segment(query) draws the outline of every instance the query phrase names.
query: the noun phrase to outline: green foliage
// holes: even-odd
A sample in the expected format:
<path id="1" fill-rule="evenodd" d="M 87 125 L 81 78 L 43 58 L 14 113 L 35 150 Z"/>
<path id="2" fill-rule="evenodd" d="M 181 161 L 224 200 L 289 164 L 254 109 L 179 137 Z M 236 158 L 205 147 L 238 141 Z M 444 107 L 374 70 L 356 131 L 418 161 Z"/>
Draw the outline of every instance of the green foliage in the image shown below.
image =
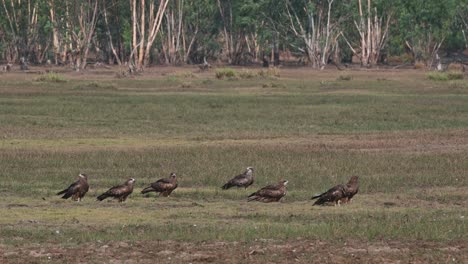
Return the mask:
<path id="1" fill-rule="evenodd" d="M 312 21 L 316 27 L 319 17 L 324 19 L 327 13 L 328 1 L 314 1 L 292 0 L 287 1 L 267 0 L 227 0 L 219 1 L 207 0 L 197 1 L 170 1 L 166 13 L 174 17 L 174 22 L 178 28 L 179 12 L 182 18 L 180 26 L 184 35 L 170 41 L 178 41 L 176 50 L 169 52 L 168 43 L 172 33 L 168 31 L 168 19 L 163 20 L 149 63 L 171 63 L 167 57 L 171 53 L 178 63 L 198 64 L 203 62 L 205 58 L 213 61 L 229 61 L 233 64 L 257 63 L 276 46 L 281 50 L 293 52 L 295 56 L 307 56 L 303 34 L 312 34 Z M 438 43 L 442 42 L 441 50 L 458 51 L 465 48 L 468 42 L 462 32 L 467 32 L 468 5 L 466 1 L 454 0 L 439 1 L 435 0 L 393 1 L 373 0 L 371 13 L 376 12 L 379 18 L 385 19 L 391 17 L 388 42 L 383 53 L 392 56 L 399 56 L 407 52 L 409 45 L 416 61 L 426 61 L 431 59 L 433 46 Z M 0 7 L 0 30 L 3 34 L 0 43 L 0 59 L 17 61 L 23 56 L 31 63 L 44 63 L 46 59 L 53 59 L 55 52 L 52 39 L 54 30 L 58 31 L 59 43 L 64 44 L 60 52 L 76 50 L 78 46 L 73 36 L 83 37 L 76 17 L 67 15 L 68 9 L 79 10 L 81 3 L 86 10 L 90 8 L 89 2 L 77 1 L 73 2 L 57 1 L 33 0 L 29 1 L 17 1 Z M 127 61 L 132 51 L 132 22 L 129 1 L 117 0 L 111 3 L 101 2 L 107 13 L 109 28 L 105 22 L 103 14 L 99 13 L 93 40 L 94 45 L 89 55 L 95 55 L 95 60 L 110 61 L 114 55 L 110 48 L 110 40 L 123 62 Z M 354 46 L 359 42 L 359 35 L 354 22 L 359 22 L 358 1 L 334 0 L 331 12 L 332 36 L 341 31 Z M 341 59 L 349 62 L 352 53 L 343 37 L 337 37 Z M 56 22 L 52 22 L 50 16 L 50 3 L 54 3 Z M 293 32 L 291 25 L 295 25 L 299 31 L 299 21 L 304 32 Z M 32 23 L 31 9 L 37 14 L 37 23 Z M 17 21 L 9 22 L 7 13 Z M 149 19 L 149 7 L 147 3 L 146 18 Z M 326 45 L 318 38 L 316 45 Z M 363 0 L 363 8 L 366 12 L 367 2 Z M 150 26 L 147 20 L 146 27 Z"/>
<path id="2" fill-rule="evenodd" d="M 35 79 L 36 82 L 50 82 L 61 83 L 69 81 L 66 78 L 59 74 L 58 73 L 50 72 L 51 73 L 43 74 Z"/>
<path id="3" fill-rule="evenodd" d="M 460 80 L 464 78 L 464 74 L 461 72 L 448 72 L 447 75 L 449 80 Z"/>
<path id="4" fill-rule="evenodd" d="M 337 80 L 340 81 L 348 81 L 352 80 L 352 76 L 350 75 L 341 75 L 337 77 Z"/>
<path id="5" fill-rule="evenodd" d="M 90 81 L 92 82 L 87 82 L 78 84 L 73 87 L 73 89 L 82 90 L 89 90 L 104 89 L 108 89 L 112 90 L 116 88 L 115 87 L 112 83 L 100 82 L 94 81 Z"/>
<path id="6" fill-rule="evenodd" d="M 257 73 L 255 71 L 244 69 L 243 69 L 237 73 L 238 76 L 243 79 L 248 79 L 253 78 L 257 76 Z"/>
<path id="7" fill-rule="evenodd" d="M 234 69 L 228 68 L 220 68 L 222 69 L 217 69 L 215 73 L 216 78 L 220 79 L 229 78 L 235 78 L 237 75 L 236 71 Z"/>
<path id="8" fill-rule="evenodd" d="M 463 73 L 457 72 L 443 72 L 445 73 L 439 72 L 430 72 L 426 75 L 428 79 L 433 80 L 439 81 L 458 80 L 463 79 L 464 76 Z"/>
<path id="9" fill-rule="evenodd" d="M 272 68 L 264 69 L 258 71 L 258 76 L 266 78 L 279 77 L 280 77 L 280 69 L 275 67 Z"/>
<path id="10" fill-rule="evenodd" d="M 430 72 L 426 74 L 427 78 L 431 80 L 441 81 L 445 81 L 449 80 L 448 77 L 449 76 L 445 73 L 439 72 Z"/>

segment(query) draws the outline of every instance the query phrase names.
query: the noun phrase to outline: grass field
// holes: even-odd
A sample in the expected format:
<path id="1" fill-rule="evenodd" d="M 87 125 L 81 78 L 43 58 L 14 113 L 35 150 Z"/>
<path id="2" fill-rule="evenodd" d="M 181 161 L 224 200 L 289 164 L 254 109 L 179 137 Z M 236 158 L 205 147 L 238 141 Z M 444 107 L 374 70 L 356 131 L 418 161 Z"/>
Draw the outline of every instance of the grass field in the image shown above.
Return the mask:
<path id="1" fill-rule="evenodd" d="M 116 78 L 111 70 L 82 73 L 63 72 L 53 76 L 19 73 L 0 74 L 0 262 L 13 263 L 119 262 L 140 263 L 198 263 L 202 262 L 253 263 L 291 262 L 310 263 L 392 263 L 398 261 L 416 263 L 467 263 L 468 258 L 468 82 L 464 80 L 432 81 L 422 71 L 311 71 L 307 69 L 280 69 L 278 77 L 263 73 L 258 77 L 259 69 L 234 69 L 242 74 L 238 78 L 217 79 L 214 71 L 198 73 L 194 68 L 152 68 L 136 78 Z M 352 175 L 360 175 L 360 191 L 351 204 L 339 207 L 312 207 L 310 197 L 348 179 Z M 282 203 L 265 204 L 245 202 L 247 195 L 261 187 L 282 179 L 289 180 L 287 196 Z M 179 175 L 179 188 L 168 198 L 140 195 L 141 188 L 173 171 Z M 96 202 L 95 197 L 113 185 L 122 183 L 129 177 L 137 178 L 135 190 L 126 203 Z M 54 194 L 76 180 L 78 173 L 88 173 L 91 189 L 81 203 L 61 199 Z M 255 167 L 255 184 L 248 189 L 222 191 L 220 187 L 228 179 L 244 171 L 247 166 Z"/>

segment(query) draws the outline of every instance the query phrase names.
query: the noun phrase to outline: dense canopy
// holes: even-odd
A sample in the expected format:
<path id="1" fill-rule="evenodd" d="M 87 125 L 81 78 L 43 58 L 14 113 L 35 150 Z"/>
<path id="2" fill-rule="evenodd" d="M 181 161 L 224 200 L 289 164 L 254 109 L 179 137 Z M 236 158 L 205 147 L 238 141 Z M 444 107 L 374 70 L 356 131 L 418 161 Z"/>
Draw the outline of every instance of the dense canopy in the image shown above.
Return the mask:
<path id="1" fill-rule="evenodd" d="M 139 70 L 150 64 L 198 64 L 205 60 L 239 65 L 258 63 L 277 64 L 281 61 L 321 68 L 330 63 L 350 62 L 352 58 L 363 66 L 369 66 L 394 60 L 405 62 L 420 62 L 431 68 L 438 53 L 442 56 L 462 51 L 468 47 L 468 0 L 395 0 L 391 1 L 375 0 L 199 0 L 79 0 L 73 1 L 51 0 L 0 0 L 0 62 L 17 63 L 23 58 L 30 64 L 68 64 L 79 70 L 85 68 L 87 63 L 129 64 Z"/>

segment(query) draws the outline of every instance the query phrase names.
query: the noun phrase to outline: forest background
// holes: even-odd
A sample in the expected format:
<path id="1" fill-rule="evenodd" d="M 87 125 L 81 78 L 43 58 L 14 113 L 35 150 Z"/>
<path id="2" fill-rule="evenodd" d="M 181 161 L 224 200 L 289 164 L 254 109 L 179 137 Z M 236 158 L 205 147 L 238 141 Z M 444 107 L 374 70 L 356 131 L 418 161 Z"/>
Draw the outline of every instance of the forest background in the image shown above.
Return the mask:
<path id="1" fill-rule="evenodd" d="M 113 65 L 127 65 L 137 71 L 151 65 L 172 65 L 199 64 L 205 62 L 239 65 L 261 64 L 277 65 L 281 62 L 321 69 L 330 64 L 339 65 L 352 62 L 358 63 L 363 67 L 372 67 L 378 64 L 417 64 L 428 69 L 436 67 L 441 58 L 464 58 L 463 51 L 468 48 L 468 0 L 394 0 L 390 1 L 376 0 L 185 0 L 76 0 L 72 1 L 52 0 L 0 0 L 0 63 L 17 63 L 70 65 L 77 71 L 85 69 L 87 64 L 98 62 Z"/>

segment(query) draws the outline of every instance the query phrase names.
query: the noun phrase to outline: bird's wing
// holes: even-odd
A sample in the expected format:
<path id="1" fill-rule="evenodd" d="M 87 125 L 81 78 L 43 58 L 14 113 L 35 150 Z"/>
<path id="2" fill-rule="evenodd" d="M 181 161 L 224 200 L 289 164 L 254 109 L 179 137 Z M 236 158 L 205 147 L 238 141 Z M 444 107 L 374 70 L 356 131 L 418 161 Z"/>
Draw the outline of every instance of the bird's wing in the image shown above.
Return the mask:
<path id="1" fill-rule="evenodd" d="M 241 185 L 246 184 L 248 183 L 250 179 L 244 174 L 239 174 L 241 175 L 238 175 L 233 178 L 229 181 L 230 183 L 239 184 Z"/>
<path id="2" fill-rule="evenodd" d="M 164 179 L 160 179 L 155 182 L 156 183 L 171 183 L 171 179 L 167 178 L 162 178 Z"/>
<path id="3" fill-rule="evenodd" d="M 114 196 L 118 196 L 123 194 L 129 191 L 126 185 L 117 185 L 119 186 L 115 186 L 109 189 L 106 193 Z"/>
<path id="4" fill-rule="evenodd" d="M 273 197 L 277 197 L 282 196 L 284 192 L 281 188 L 276 185 L 269 185 L 265 187 L 264 187 L 256 192 L 256 195 L 260 196 Z"/>
<path id="5" fill-rule="evenodd" d="M 356 193 L 357 195 L 358 189 L 359 191 L 358 186 L 354 185 L 349 185 L 349 184 L 345 186 L 345 192 L 344 190 L 345 196 L 349 196 L 351 197 L 355 195 Z"/>
<path id="6" fill-rule="evenodd" d="M 67 188 L 67 192 L 74 193 L 78 191 L 81 186 L 81 182 L 79 181 L 77 181 L 73 183 Z"/>
<path id="7" fill-rule="evenodd" d="M 327 198 L 327 200 L 331 200 L 338 199 L 344 196 L 345 191 L 346 187 L 345 186 L 340 184 L 335 186 L 330 189 L 324 194 L 324 198 Z"/>
<path id="8" fill-rule="evenodd" d="M 161 191 L 165 191 L 165 190 L 173 188 L 174 184 L 172 182 L 168 181 L 158 181 L 152 184 L 153 189 L 154 189 L 159 192 Z"/>

